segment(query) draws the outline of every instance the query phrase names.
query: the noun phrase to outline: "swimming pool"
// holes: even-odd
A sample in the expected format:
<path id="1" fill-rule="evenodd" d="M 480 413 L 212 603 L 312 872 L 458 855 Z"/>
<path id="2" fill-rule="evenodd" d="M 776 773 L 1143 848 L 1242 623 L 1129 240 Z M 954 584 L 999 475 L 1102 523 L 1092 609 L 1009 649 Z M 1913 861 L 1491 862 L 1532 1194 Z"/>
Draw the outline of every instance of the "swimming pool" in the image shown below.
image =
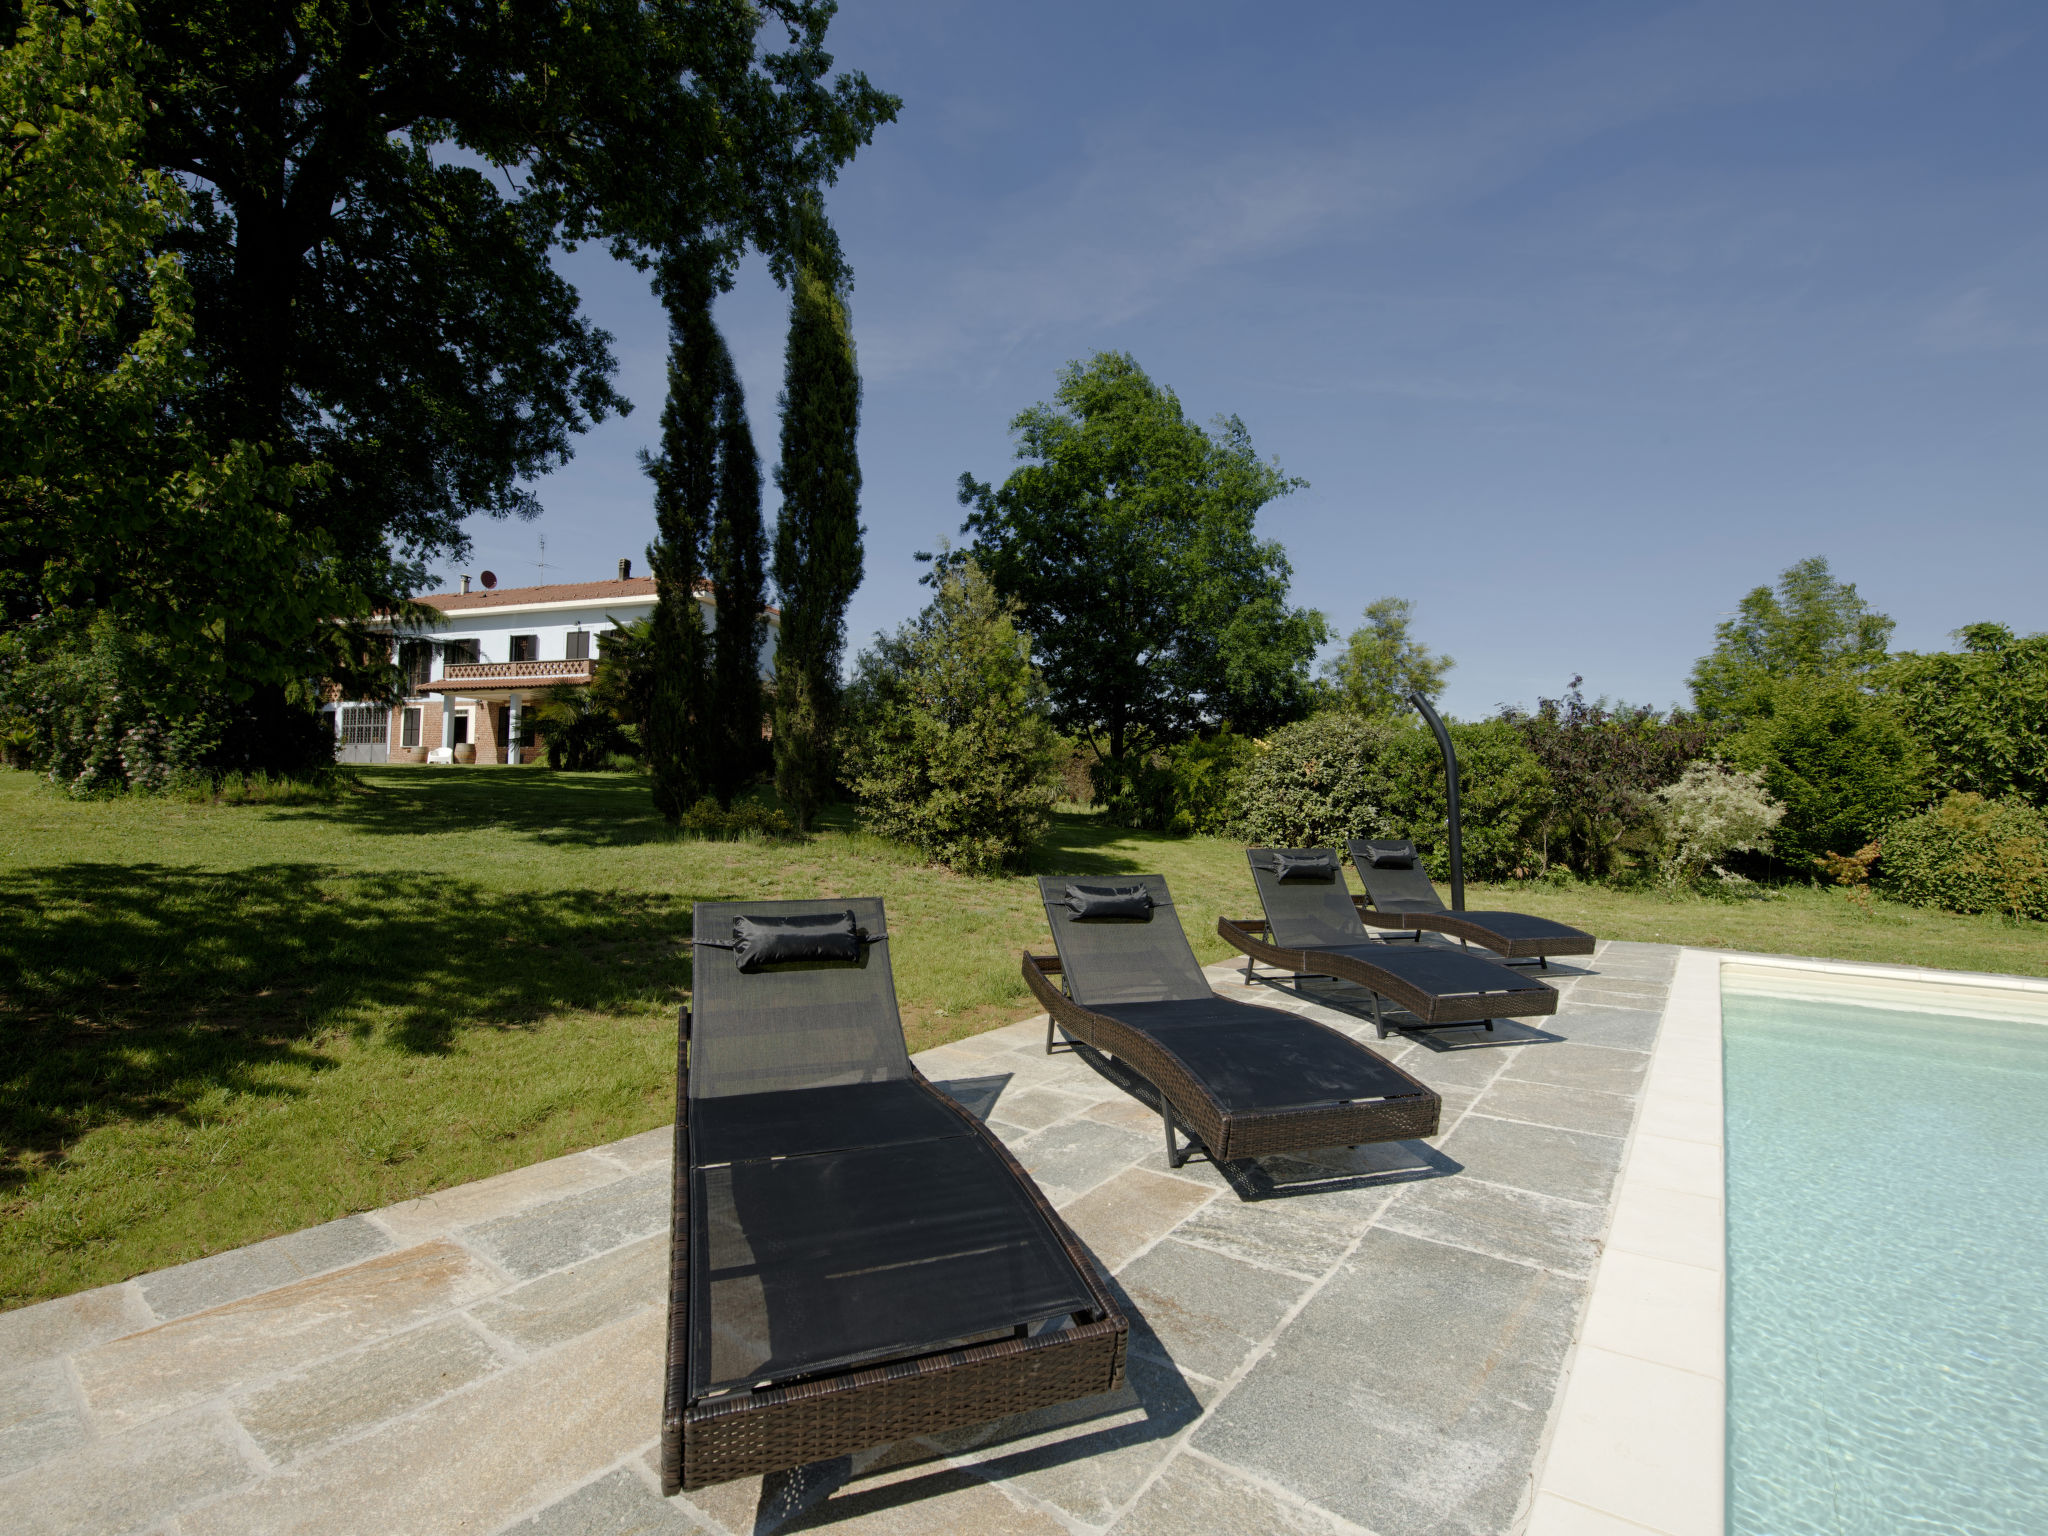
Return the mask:
<path id="1" fill-rule="evenodd" d="M 2048 1531 L 2048 1007 L 1956 1002 L 1962 991 L 1844 986 L 1838 977 L 1788 984 L 1785 972 L 1723 971 L 1728 1267 L 1728 1530 L 1736 1536 L 1838 1536 L 1922 1532 L 2028 1536 Z"/>

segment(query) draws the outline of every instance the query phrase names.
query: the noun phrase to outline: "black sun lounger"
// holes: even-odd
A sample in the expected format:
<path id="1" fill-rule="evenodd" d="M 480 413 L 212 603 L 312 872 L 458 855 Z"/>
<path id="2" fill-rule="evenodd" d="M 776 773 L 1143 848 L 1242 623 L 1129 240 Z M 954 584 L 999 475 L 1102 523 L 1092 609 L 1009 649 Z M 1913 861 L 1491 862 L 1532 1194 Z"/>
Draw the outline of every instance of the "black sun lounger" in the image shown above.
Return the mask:
<path id="1" fill-rule="evenodd" d="M 1482 1024 L 1490 1031 L 1495 1018 L 1543 1016 L 1555 1013 L 1559 997 L 1552 987 L 1511 971 L 1490 958 L 1455 949 L 1391 944 L 1368 935 L 1334 850 L 1252 848 L 1247 854 L 1265 915 L 1264 921 L 1219 919 L 1218 934 L 1247 956 L 1247 977 L 1255 960 L 1302 975 L 1328 975 L 1364 986 L 1373 993 L 1375 1020 L 1382 1038 L 1388 1031 L 1380 999 L 1391 999 L 1416 1017 L 1414 1028 L 1434 1029 Z"/>
<path id="2" fill-rule="evenodd" d="M 1121 1383 L 1128 1324 L 1074 1236 L 999 1140 L 910 1065 L 897 1008 L 879 899 L 696 903 L 693 1013 L 683 1014 L 673 1188 L 669 1329 L 662 1437 L 663 1485 L 671 1492 L 779 1469 L 1109 1391 Z"/>
<path id="3" fill-rule="evenodd" d="M 1444 933 L 1495 951 L 1511 961 L 1535 961 L 1547 967 L 1548 956 L 1592 955 L 1597 944 L 1593 935 L 1569 925 L 1510 911 L 1453 911 L 1445 907 L 1410 840 L 1350 840 L 1348 850 L 1372 909 L 1364 917 L 1378 926 Z"/>
<path id="4" fill-rule="evenodd" d="M 1059 955 L 1022 957 L 1023 977 L 1049 1013 L 1047 1051 L 1057 1030 L 1146 1079 L 1158 1093 L 1170 1166 L 1180 1166 L 1193 1149 L 1177 1145 L 1176 1122 L 1216 1161 L 1311 1149 L 1426 1137 L 1438 1129 L 1441 1101 L 1434 1091 L 1346 1035 L 1286 1011 L 1231 1001 L 1215 994 L 1193 956 L 1162 876 L 1041 877 L 1039 883 Z"/>

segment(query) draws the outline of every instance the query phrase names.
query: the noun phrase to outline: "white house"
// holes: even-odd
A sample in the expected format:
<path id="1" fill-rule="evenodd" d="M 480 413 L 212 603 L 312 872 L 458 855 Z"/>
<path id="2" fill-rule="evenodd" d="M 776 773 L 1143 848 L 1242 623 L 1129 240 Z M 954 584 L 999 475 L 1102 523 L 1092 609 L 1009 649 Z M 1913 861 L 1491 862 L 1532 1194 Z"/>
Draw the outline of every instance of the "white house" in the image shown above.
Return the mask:
<path id="1" fill-rule="evenodd" d="M 631 577 L 631 561 L 620 560 L 617 580 L 475 590 L 465 575 L 461 591 L 429 595 L 416 601 L 445 615 L 447 622 L 428 631 L 393 626 L 394 657 L 408 678 L 406 696 L 398 706 L 340 700 L 329 707 L 342 762 L 422 762 L 447 747 L 452 759 L 485 763 L 532 763 L 542 752 L 522 708 L 535 695 L 554 685 L 591 683 L 607 632 L 651 616 L 658 600 L 655 580 Z M 771 674 L 780 614 L 766 609 L 769 635 L 760 661 L 764 677 Z M 707 582 L 695 591 L 707 630 L 717 624 L 716 594 Z"/>

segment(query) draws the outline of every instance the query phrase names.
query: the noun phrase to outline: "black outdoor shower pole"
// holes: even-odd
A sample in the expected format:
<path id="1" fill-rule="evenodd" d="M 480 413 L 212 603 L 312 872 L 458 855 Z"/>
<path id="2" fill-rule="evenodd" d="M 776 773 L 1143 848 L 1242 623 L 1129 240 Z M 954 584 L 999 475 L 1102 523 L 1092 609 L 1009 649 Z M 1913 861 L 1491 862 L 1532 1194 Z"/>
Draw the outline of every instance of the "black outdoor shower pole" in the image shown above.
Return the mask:
<path id="1" fill-rule="evenodd" d="M 1444 723 L 1421 692 L 1412 692 L 1407 698 L 1433 729 L 1444 763 L 1447 788 L 1450 877 L 1452 889 L 1452 911 L 1465 910 L 1462 849 L 1462 826 L 1458 769 L 1454 751 Z"/>

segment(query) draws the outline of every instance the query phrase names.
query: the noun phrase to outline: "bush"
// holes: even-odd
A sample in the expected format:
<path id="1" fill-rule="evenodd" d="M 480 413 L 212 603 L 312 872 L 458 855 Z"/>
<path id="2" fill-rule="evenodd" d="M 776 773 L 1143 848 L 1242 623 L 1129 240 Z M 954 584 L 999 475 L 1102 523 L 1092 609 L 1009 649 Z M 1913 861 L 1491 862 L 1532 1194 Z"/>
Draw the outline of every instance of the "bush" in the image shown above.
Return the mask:
<path id="1" fill-rule="evenodd" d="M 1770 799 L 1764 789 L 1762 772 L 1731 770 L 1718 763 L 1700 762 L 1690 765 L 1678 781 L 1655 792 L 1664 847 L 1660 868 L 1668 886 L 1696 885 L 1709 868 L 1734 851 L 1761 851 L 1769 846 L 1771 830 L 1784 818 L 1784 808 Z"/>
<path id="2" fill-rule="evenodd" d="M 1225 727 L 1210 737 L 1195 737 L 1158 754 L 1122 765 L 1106 761 L 1091 764 L 1090 775 L 1095 798 L 1105 805 L 1107 819 L 1116 825 L 1154 831 L 1221 834 L 1231 829 L 1242 781 L 1256 750 L 1251 741 Z"/>
<path id="3" fill-rule="evenodd" d="M 1869 695 L 1847 676 L 1823 676 L 1779 682 L 1768 698 L 1769 712 L 1751 721 L 1728 743 L 1727 756 L 1737 767 L 1762 771 L 1767 792 L 1785 807 L 1785 816 L 1773 834 L 1774 853 L 1804 876 L 1815 858 L 1825 853 L 1859 848 L 1876 837 L 1882 828 L 1921 803 L 1924 756 L 1884 701 Z"/>
<path id="4" fill-rule="evenodd" d="M 1060 789 L 1059 739 L 1043 714 L 1044 682 L 1031 660 L 1029 637 L 1016 625 L 1016 604 L 999 598 L 972 559 L 939 573 L 937 594 L 921 615 L 892 637 L 882 637 L 860 657 L 840 741 L 841 761 L 865 826 L 879 835 L 910 844 L 935 860 L 965 873 L 995 873 L 1043 832 Z"/>
<path id="5" fill-rule="evenodd" d="M 1441 756 L 1433 735 L 1417 720 L 1368 720 L 1346 711 L 1329 711 L 1277 731 L 1246 769 L 1238 799 L 1238 824 L 1248 841 L 1276 846 L 1341 846 L 1350 837 L 1407 837 L 1425 846 L 1428 868 L 1439 880 L 1448 876 L 1447 806 Z M 1512 878 L 1532 873 L 1540 863 L 1537 838 L 1550 804 L 1549 780 L 1512 723 L 1493 721 L 1449 726 L 1460 766 L 1465 872 L 1472 879 Z"/>
<path id="6" fill-rule="evenodd" d="M 721 808 L 714 796 L 705 796 L 682 814 L 677 823 L 678 830 L 684 834 L 709 840 L 729 841 L 754 836 L 776 839 L 785 839 L 795 836 L 793 824 L 782 810 L 749 801 L 739 801 L 729 808 Z"/>
<path id="7" fill-rule="evenodd" d="M 1883 894 L 1911 904 L 1968 913 L 1996 911 L 2048 920 L 2048 816 L 2016 797 L 1994 802 L 1974 793 L 1954 793 L 1935 806 L 1894 823 L 1882 836 L 1875 883 Z"/>
<path id="8" fill-rule="evenodd" d="M 1610 709 L 1604 699 L 1588 704 L 1576 676 L 1561 699 L 1540 699 L 1534 716 L 1510 708 L 1500 718 L 1516 727 L 1549 778 L 1552 799 L 1540 831 L 1542 869 L 1562 863 L 1581 879 L 1598 880 L 1615 873 L 1626 850 L 1655 846 L 1657 835 L 1656 791 L 1679 780 L 1687 765 L 1707 755 L 1715 738 L 1713 728 L 1676 712 L 1667 719 L 1648 706 L 1617 705 Z"/>

